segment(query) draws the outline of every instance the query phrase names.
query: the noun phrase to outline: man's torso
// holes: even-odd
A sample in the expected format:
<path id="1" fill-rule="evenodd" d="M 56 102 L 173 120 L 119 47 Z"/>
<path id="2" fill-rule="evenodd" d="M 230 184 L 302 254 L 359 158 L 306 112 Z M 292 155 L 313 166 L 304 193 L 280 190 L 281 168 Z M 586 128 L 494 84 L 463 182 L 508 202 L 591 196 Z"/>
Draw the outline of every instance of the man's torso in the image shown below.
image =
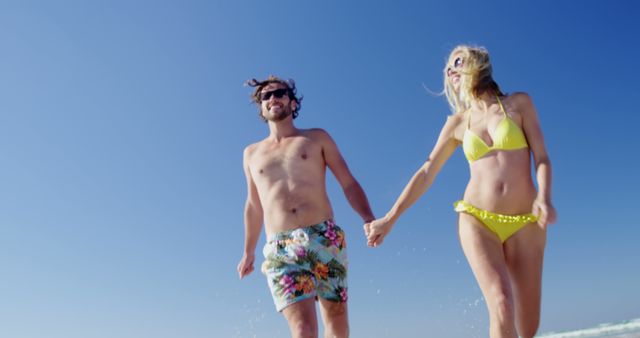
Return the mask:
<path id="1" fill-rule="evenodd" d="M 288 230 L 321 222 L 332 217 L 333 213 L 327 196 L 325 187 L 326 165 L 323 153 L 320 131 L 314 130 L 301 130 L 298 135 L 285 138 L 278 142 L 266 139 L 251 146 L 251 153 L 249 159 L 250 172 L 257 189 L 264 214 L 264 222 L 267 233 L 271 233 Z"/>

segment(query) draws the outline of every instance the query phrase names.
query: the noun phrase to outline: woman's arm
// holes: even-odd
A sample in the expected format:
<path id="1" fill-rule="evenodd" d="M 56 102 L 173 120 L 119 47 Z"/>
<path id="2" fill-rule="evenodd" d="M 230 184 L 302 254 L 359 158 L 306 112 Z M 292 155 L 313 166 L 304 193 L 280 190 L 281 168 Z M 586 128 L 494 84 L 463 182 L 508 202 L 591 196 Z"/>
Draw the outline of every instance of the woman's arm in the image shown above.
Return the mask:
<path id="1" fill-rule="evenodd" d="M 365 233 L 368 239 L 368 245 L 373 247 L 380 245 L 402 213 L 417 201 L 427 190 L 431 185 L 440 170 L 456 149 L 460 142 L 455 136 L 455 131 L 459 127 L 462 120 L 461 115 L 455 115 L 449 117 L 442 129 L 435 145 L 427 160 L 413 176 L 400 195 L 393 206 L 385 216 L 370 223 L 365 224 Z"/>
<path id="2" fill-rule="evenodd" d="M 544 139 L 538 118 L 537 113 L 532 100 L 528 94 L 524 93 L 516 93 L 512 95 L 518 111 L 521 113 L 523 123 L 523 129 L 533 155 L 536 178 L 538 185 L 538 193 L 532 207 L 532 213 L 539 217 L 538 223 L 543 228 L 556 221 L 556 211 L 552 204 L 551 192 L 552 176 L 551 163 L 544 143 Z"/>

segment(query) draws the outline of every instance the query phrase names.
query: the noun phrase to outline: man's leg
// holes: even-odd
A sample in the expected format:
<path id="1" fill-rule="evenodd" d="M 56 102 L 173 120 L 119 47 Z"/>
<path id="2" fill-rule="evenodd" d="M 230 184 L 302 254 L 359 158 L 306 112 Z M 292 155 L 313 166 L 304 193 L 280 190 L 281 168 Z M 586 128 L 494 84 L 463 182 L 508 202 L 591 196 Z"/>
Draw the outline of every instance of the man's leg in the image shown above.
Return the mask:
<path id="1" fill-rule="evenodd" d="M 318 280 L 319 287 L 318 296 L 324 327 L 324 336 L 327 338 L 340 338 L 349 336 L 349 330 L 347 304 L 347 254 L 345 237 L 345 233 L 341 228 L 331 221 L 327 223 L 328 228 L 325 234 L 329 234 L 329 237 L 334 238 L 331 242 L 329 246 L 321 248 L 331 253 L 332 258 L 324 260 L 315 265 L 315 271 L 320 277 Z"/>
<path id="2" fill-rule="evenodd" d="M 318 329 L 315 305 L 315 298 L 309 298 L 290 305 L 284 308 L 282 312 L 288 322 L 292 338 L 316 338 L 318 335 Z"/>
<path id="3" fill-rule="evenodd" d="M 349 336 L 349 328 L 348 319 L 347 302 L 337 302 L 319 298 L 320 308 L 325 330 L 324 336 L 327 338 L 341 338 Z"/>

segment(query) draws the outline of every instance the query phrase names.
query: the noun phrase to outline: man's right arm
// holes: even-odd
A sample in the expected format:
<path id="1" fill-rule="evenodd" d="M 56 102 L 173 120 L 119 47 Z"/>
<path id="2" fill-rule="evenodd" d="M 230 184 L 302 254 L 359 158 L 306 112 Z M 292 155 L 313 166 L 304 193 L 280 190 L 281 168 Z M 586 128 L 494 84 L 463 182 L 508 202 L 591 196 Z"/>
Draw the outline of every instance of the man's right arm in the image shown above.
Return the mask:
<path id="1" fill-rule="evenodd" d="M 256 186 L 251 175 L 249 167 L 249 159 L 251 151 L 250 147 L 245 148 L 243 159 L 243 165 L 247 183 L 247 199 L 245 205 L 244 215 L 245 231 L 244 252 L 241 260 L 238 266 L 239 277 L 242 278 L 250 273 L 254 270 L 255 252 L 257 242 L 259 238 L 263 220 L 263 211 Z"/>

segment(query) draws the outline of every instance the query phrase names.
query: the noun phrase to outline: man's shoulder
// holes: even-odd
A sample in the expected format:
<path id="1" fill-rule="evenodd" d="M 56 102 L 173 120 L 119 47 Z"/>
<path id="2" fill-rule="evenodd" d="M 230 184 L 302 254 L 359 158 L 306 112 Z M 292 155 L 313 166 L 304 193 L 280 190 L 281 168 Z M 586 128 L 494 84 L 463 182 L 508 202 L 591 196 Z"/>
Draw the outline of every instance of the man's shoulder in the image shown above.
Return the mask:
<path id="1" fill-rule="evenodd" d="M 300 130 L 303 134 L 312 135 L 328 135 L 328 134 L 324 129 L 320 128 L 309 128 L 307 129 L 300 129 Z"/>
<path id="2" fill-rule="evenodd" d="M 266 139 L 247 145 L 245 148 L 243 153 L 245 157 L 249 156 L 255 152 L 261 145 L 261 144 L 265 142 Z"/>
<path id="3" fill-rule="evenodd" d="M 330 139 L 330 137 L 329 133 L 325 130 L 321 128 L 308 128 L 310 129 L 306 129 L 300 130 L 302 134 L 303 135 L 310 138 L 310 139 L 320 141 L 328 139 Z"/>

